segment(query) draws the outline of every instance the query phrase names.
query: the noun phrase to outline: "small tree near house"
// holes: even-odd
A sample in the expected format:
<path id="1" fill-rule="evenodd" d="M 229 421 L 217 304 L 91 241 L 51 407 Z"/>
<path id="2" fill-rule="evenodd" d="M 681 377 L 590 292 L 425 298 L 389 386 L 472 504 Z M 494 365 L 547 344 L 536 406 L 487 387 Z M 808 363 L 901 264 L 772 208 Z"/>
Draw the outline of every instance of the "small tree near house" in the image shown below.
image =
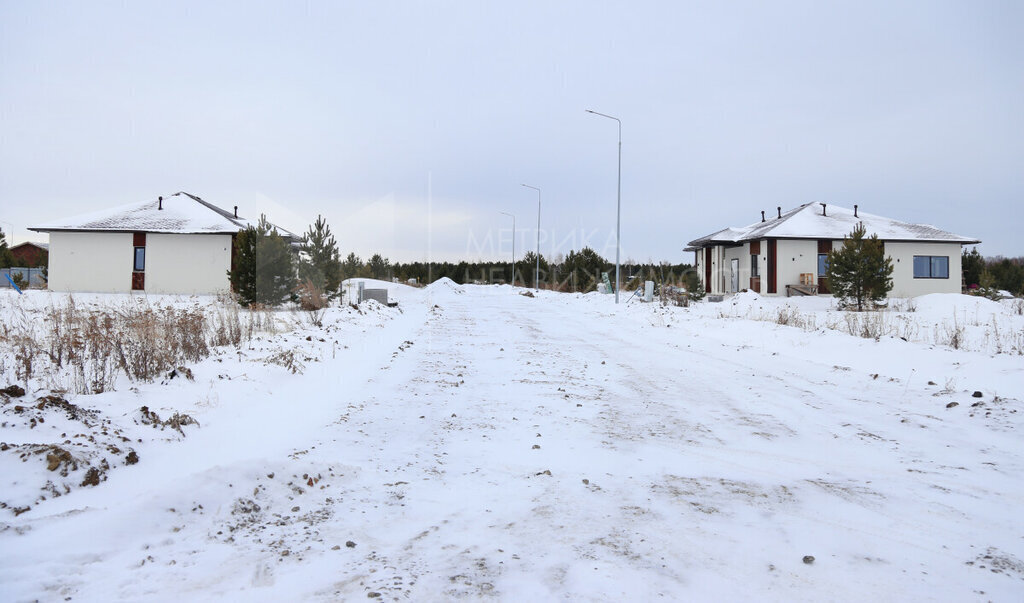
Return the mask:
<path id="1" fill-rule="evenodd" d="M 330 298 L 336 297 L 339 291 L 342 273 L 342 265 L 335 238 L 326 222 L 322 217 L 318 216 L 316 222 L 310 226 L 304 238 L 301 250 L 305 256 L 299 267 L 299 276 L 302 281 L 323 292 Z"/>
<path id="2" fill-rule="evenodd" d="M 843 305 L 851 306 L 855 305 L 859 312 L 869 303 L 873 305 L 883 301 L 893 286 L 892 277 L 893 267 L 891 259 L 885 256 L 883 245 L 875 233 L 867 238 L 865 226 L 861 223 L 845 238 L 841 248 L 828 252 L 826 274 L 830 288 L 836 298 L 840 299 Z"/>
<path id="3" fill-rule="evenodd" d="M 235 244 L 235 262 L 228 274 L 232 288 L 238 297 L 239 303 L 246 307 L 255 303 L 267 305 L 278 305 L 290 299 L 296 287 L 296 272 L 294 255 L 287 243 L 266 220 L 265 216 L 261 216 L 260 222 L 255 226 L 250 226 L 236 235 Z"/>

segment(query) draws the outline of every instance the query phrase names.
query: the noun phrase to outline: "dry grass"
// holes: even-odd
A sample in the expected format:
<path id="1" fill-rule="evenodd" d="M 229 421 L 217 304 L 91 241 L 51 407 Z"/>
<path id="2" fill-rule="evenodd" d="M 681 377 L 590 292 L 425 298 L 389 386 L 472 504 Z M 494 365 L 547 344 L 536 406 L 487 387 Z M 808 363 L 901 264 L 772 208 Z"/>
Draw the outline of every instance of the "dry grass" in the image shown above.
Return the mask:
<path id="1" fill-rule="evenodd" d="M 329 302 L 327 295 L 311 281 L 307 279 L 298 286 L 297 291 L 299 306 L 301 310 L 307 312 L 307 317 L 311 325 L 316 326 L 322 326 L 322 320 Z"/>
<path id="2" fill-rule="evenodd" d="M 228 299 L 205 308 L 196 304 L 185 307 L 152 305 L 139 298 L 116 306 L 81 306 L 71 295 L 64 302 L 32 313 L 21 306 L 13 306 L 0 323 L 0 343 L 13 354 L 0 354 L 0 375 L 12 376 L 27 388 L 34 379 L 51 389 L 79 394 L 99 393 L 114 389 L 117 379 L 123 375 L 132 381 L 149 381 L 180 365 L 199 361 L 209 356 L 213 347 L 230 345 L 237 346 L 252 339 L 255 332 L 273 330 L 274 317 L 264 308 L 240 311 L 236 303 Z"/>

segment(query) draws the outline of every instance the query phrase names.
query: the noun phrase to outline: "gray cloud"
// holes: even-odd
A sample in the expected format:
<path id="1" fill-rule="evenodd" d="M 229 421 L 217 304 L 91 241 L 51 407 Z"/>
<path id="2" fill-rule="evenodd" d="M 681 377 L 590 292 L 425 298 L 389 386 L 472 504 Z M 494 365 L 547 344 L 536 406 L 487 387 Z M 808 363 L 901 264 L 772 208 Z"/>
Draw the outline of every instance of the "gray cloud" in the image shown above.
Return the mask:
<path id="1" fill-rule="evenodd" d="M 4 3 L 0 8 L 0 224 L 20 231 L 32 223 L 184 189 L 226 206 L 288 208 L 289 218 L 270 217 L 300 231 L 320 213 L 328 217 L 344 249 L 381 252 L 395 259 L 471 259 L 492 254 L 477 243 L 509 228 L 498 211 L 516 212 L 520 229 L 534 225 L 537 198 L 520 181 L 543 188 L 542 228 L 548 241 L 585 240 L 605 245 L 615 226 L 615 123 L 583 113 L 589 107 L 623 119 L 623 256 L 684 261 L 683 242 L 725 226 L 750 223 L 765 209 L 822 200 L 908 221 L 918 221 L 982 239 L 985 254 L 1019 254 L 1012 202 L 1022 197 L 1024 46 L 1015 29 L 1024 17 L 1017 3 L 639 3 L 373 3 L 363 6 L 312 2 L 213 4 L 206 3 L 53 5 Z M 508 237 L 493 253 L 498 258 L 511 251 Z"/>

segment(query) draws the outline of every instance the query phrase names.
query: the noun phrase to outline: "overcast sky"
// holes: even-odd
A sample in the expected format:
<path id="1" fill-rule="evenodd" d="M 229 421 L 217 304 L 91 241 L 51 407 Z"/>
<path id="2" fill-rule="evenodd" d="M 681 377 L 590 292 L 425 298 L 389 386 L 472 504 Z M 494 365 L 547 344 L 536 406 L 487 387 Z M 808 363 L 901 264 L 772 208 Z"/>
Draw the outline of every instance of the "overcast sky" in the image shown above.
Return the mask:
<path id="1" fill-rule="evenodd" d="M 263 213 L 286 228 L 302 232 L 318 213 L 328 218 L 343 252 L 382 253 L 394 260 L 503 258 L 511 255 L 511 219 L 498 212 L 516 214 L 517 254 L 536 245 L 537 194 L 521 182 L 542 188 L 541 251 L 546 256 L 589 245 L 610 259 L 615 258 L 617 123 L 584 112 L 591 108 L 622 119 L 622 258 L 692 262 L 684 243 L 724 227 L 757 221 L 760 211 L 820 200 L 910 222 L 923 222 L 982 240 L 983 254 L 1024 255 L 1020 238 L 1024 192 L 1024 3 L 1016 2 L 577 2 L 364 2 L 0 2 L 0 226 L 17 240 L 46 240 L 27 226 L 184 190 L 247 216 Z"/>

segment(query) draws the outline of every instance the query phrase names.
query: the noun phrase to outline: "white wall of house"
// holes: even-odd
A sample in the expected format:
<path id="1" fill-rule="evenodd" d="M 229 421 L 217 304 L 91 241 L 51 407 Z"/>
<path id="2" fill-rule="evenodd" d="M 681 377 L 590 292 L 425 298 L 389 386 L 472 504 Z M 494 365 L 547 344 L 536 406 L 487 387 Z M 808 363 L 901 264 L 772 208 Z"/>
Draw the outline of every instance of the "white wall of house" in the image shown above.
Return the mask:
<path id="1" fill-rule="evenodd" d="M 891 297 L 910 297 L 932 293 L 961 293 L 962 249 L 960 243 L 885 242 L 885 254 L 891 258 L 893 265 L 893 288 L 889 295 Z M 948 256 L 948 278 L 914 278 L 913 263 L 914 256 Z"/>
<path id="2" fill-rule="evenodd" d="M 86 292 L 122 292 L 130 290 L 133 261 L 132 233 L 64 232 L 49 232 L 50 246 L 48 272 L 48 288 L 57 291 Z"/>
<path id="3" fill-rule="evenodd" d="M 231 247 L 231 234 L 168 234 L 148 233 L 146 243 L 145 291 L 149 293 L 210 294 L 227 292 L 230 288 L 227 273 L 230 269 Z M 130 264 L 128 281 L 130 286 Z M 129 249 L 132 244 L 129 236 Z"/>
<path id="4" fill-rule="evenodd" d="M 227 272 L 230 268 L 231 246 L 231 234 L 169 234 L 147 233 L 144 293 L 209 294 L 227 292 L 230 288 Z M 49 277 L 48 288 L 55 291 L 84 292 L 131 292 L 134 254 L 133 233 L 77 232 L 50 232 Z"/>
<path id="5" fill-rule="evenodd" d="M 786 285 L 800 284 L 800 274 L 805 273 L 810 273 L 814 275 L 814 282 L 817 283 L 817 240 L 794 240 L 780 239 L 777 243 L 777 293 L 786 296 Z"/>

